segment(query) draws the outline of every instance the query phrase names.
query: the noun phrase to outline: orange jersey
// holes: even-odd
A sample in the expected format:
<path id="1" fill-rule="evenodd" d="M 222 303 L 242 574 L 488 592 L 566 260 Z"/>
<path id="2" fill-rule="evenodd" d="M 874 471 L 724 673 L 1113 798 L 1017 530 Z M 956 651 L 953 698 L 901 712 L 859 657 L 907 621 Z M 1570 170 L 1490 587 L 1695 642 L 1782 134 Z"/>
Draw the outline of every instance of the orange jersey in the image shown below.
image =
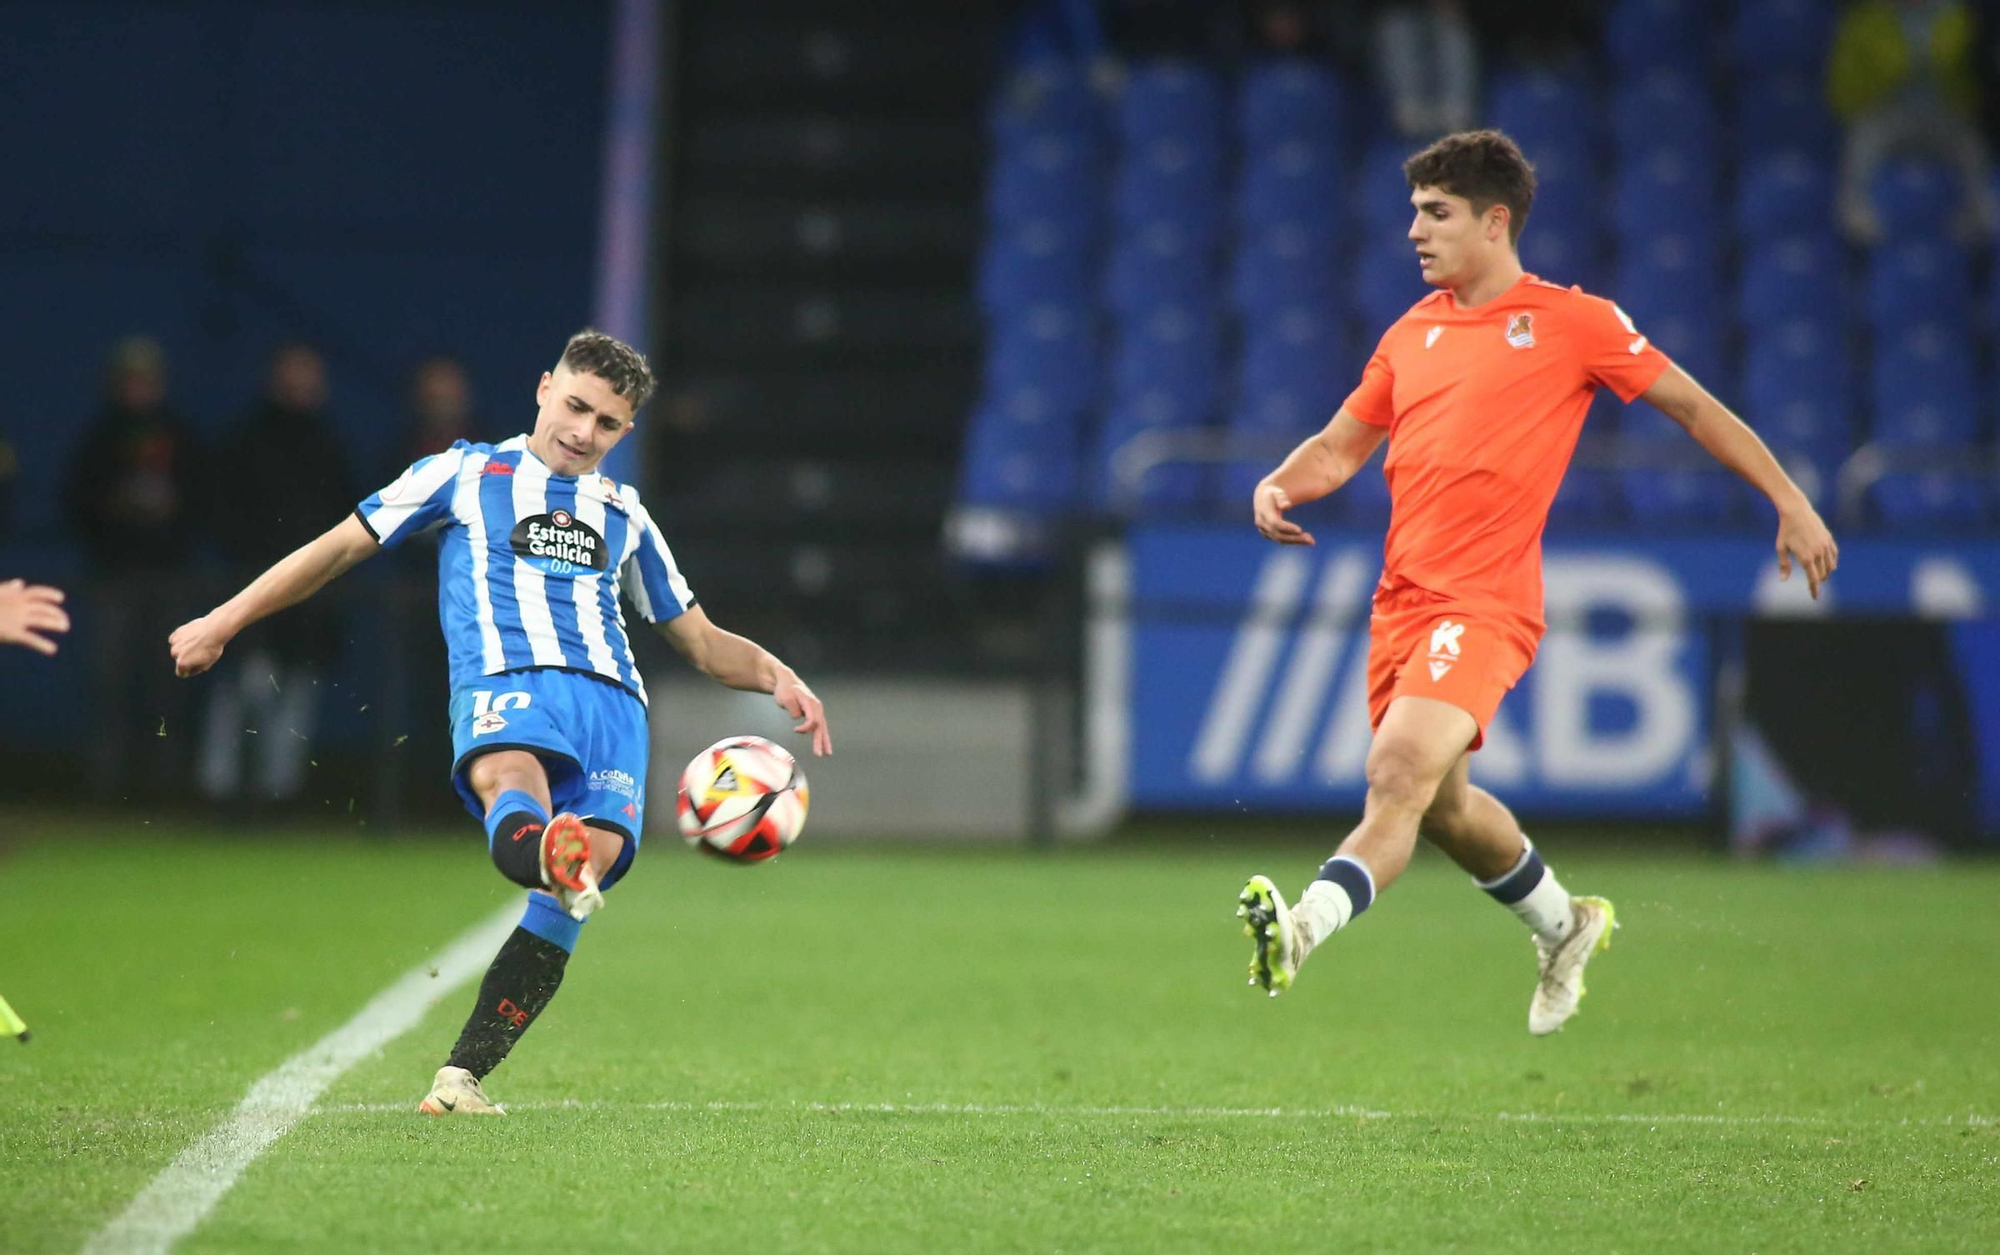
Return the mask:
<path id="1" fill-rule="evenodd" d="M 1537 638 L 1544 627 L 1540 538 L 1597 386 L 1607 386 L 1628 402 L 1652 386 L 1669 362 L 1612 302 L 1526 275 L 1502 295 L 1474 309 L 1461 309 L 1448 289 L 1429 294 L 1387 330 L 1344 408 L 1357 420 L 1389 429 L 1385 468 L 1392 505 L 1380 591 L 1420 589 L 1446 601 L 1495 608 L 1521 617 Z"/>

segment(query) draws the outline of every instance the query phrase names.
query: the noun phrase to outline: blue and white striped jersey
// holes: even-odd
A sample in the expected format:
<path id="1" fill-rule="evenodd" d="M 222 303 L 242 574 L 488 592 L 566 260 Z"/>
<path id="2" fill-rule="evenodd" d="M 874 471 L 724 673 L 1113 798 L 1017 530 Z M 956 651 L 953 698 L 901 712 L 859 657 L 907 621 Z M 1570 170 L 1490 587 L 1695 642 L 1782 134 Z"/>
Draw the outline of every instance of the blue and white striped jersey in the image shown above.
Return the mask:
<path id="1" fill-rule="evenodd" d="M 618 599 L 621 590 L 649 624 L 672 620 L 694 604 L 694 598 L 658 528 L 631 487 L 615 484 L 601 474 L 554 475 L 519 435 L 496 446 L 458 441 L 446 452 L 423 459 L 357 507 L 356 515 L 385 549 L 426 530 L 440 527 L 439 602 L 454 691 L 481 676 L 532 668 L 560 668 L 596 673 L 645 698 Z"/>

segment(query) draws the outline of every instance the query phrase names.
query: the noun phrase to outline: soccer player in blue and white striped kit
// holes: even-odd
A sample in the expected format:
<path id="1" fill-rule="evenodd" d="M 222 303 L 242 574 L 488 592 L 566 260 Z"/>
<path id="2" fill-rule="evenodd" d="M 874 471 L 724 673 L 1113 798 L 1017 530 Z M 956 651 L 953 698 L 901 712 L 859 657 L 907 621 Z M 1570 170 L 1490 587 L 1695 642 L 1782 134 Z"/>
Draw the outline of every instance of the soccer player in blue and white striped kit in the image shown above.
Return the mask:
<path id="1" fill-rule="evenodd" d="M 644 356 L 612 337 L 587 329 L 570 338 L 556 367 L 540 377 L 535 431 L 495 445 L 464 443 L 416 463 L 333 528 L 283 559 L 222 606 L 174 631 L 169 643 L 179 676 L 207 671 L 243 627 L 305 599 L 366 558 L 425 530 L 440 529 L 439 604 L 450 660 L 453 784 L 469 809 L 485 823 L 491 857 L 502 873 L 530 890 L 525 915 L 493 960 L 459 1040 L 418 1109 L 431 1115 L 499 1112 L 480 1084 L 553 997 L 584 921 L 631 865 L 643 831 L 648 751 L 645 691 L 629 648 L 619 593 L 696 667 L 728 687 L 771 693 L 821 756 L 832 751 L 823 704 L 792 670 L 759 645 L 716 627 L 700 608 L 636 491 L 596 472 L 601 459 L 628 431 L 655 384 Z"/>

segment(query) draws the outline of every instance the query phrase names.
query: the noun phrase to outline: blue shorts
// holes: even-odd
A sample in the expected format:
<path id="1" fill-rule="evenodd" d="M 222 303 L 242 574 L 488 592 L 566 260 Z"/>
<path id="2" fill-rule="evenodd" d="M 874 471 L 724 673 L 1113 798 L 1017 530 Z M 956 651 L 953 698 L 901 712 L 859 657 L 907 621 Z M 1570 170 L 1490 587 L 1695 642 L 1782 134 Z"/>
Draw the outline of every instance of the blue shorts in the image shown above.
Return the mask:
<path id="1" fill-rule="evenodd" d="M 454 748 L 453 785 L 475 818 L 485 820 L 485 808 L 467 781 L 469 765 L 480 755 L 499 750 L 524 750 L 534 753 L 545 766 L 555 813 L 574 812 L 592 825 L 627 837 L 627 858 L 642 836 L 649 747 L 647 710 L 635 695 L 617 684 L 586 673 L 557 669 L 536 669 L 484 676 L 453 692 L 449 705 Z"/>

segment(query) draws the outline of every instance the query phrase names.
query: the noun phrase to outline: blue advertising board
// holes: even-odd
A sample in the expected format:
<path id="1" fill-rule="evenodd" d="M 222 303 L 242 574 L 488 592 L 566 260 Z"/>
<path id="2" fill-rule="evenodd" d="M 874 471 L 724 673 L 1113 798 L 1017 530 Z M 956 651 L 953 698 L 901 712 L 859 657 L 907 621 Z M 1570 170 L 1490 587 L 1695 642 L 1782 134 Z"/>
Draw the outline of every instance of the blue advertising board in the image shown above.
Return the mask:
<path id="1" fill-rule="evenodd" d="M 1566 540 L 1544 549 L 1548 630 L 1533 668 L 1504 703 L 1473 763 L 1474 776 L 1533 814 L 1681 818 L 1708 813 L 1715 776 L 1714 701 L 1718 665 L 1740 620 L 1757 615 L 1888 615 L 1979 621 L 2000 591 L 2000 544 L 1848 543 L 1836 578 L 1814 602 L 1799 571 L 1783 582 L 1768 540 L 1670 539 Z M 1126 792 L 1132 805 L 1196 809 L 1311 810 L 1358 808 L 1370 735 L 1366 697 L 1367 617 L 1380 565 L 1380 534 L 1319 532 L 1315 548 L 1273 546 L 1245 528 L 1151 527 L 1127 536 L 1123 580 Z"/>

